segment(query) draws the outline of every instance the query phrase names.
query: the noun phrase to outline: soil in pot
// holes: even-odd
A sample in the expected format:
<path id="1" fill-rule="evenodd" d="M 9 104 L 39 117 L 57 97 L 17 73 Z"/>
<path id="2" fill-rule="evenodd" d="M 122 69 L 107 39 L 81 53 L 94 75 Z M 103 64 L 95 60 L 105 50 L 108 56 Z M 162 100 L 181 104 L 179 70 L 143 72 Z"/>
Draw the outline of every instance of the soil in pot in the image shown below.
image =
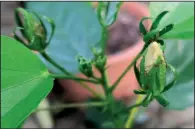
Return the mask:
<path id="1" fill-rule="evenodd" d="M 121 10 L 118 16 L 117 20 L 109 29 L 109 38 L 107 43 L 106 54 L 109 55 L 116 54 L 128 48 L 133 46 L 137 43 L 140 38 L 140 33 L 138 27 L 139 22 L 134 16 L 129 14 L 129 12 L 124 11 L 126 10 Z M 57 100 L 62 99 L 63 94 L 66 94 L 66 91 L 63 91 L 62 86 L 59 85 L 59 83 L 55 85 L 54 86 L 54 87 L 51 93 L 52 93 L 52 96 L 56 98 L 57 96 L 59 97 L 61 97 Z M 66 119 L 66 117 L 76 112 L 72 112 L 71 113 L 70 109 L 65 109 L 62 111 L 55 115 L 55 120 L 63 119 Z M 92 125 L 88 124 L 85 126 L 92 127 Z M 77 118 L 74 120 L 78 122 Z M 67 102 L 62 102 L 65 103 L 69 103 Z M 56 127 L 58 126 L 57 124 Z M 75 111 L 77 112 L 79 111 Z M 64 118 L 63 117 L 64 114 Z M 82 119 L 81 121 L 83 121 Z M 58 117 L 60 118 L 57 118 Z"/>

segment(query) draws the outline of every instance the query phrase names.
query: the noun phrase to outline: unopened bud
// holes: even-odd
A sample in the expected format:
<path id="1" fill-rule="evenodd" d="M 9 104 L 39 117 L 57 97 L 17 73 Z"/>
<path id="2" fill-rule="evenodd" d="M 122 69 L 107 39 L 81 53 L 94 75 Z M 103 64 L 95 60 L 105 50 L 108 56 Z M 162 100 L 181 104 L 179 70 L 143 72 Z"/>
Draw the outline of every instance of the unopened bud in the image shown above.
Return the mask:
<path id="1" fill-rule="evenodd" d="M 145 71 L 148 73 L 152 68 L 155 64 L 159 57 L 161 57 L 159 58 L 163 61 L 165 60 L 164 57 L 163 52 L 161 48 L 160 44 L 159 44 L 156 42 L 152 42 L 149 46 L 145 56 Z"/>
<path id="2" fill-rule="evenodd" d="M 77 57 L 77 59 L 79 63 L 79 68 L 80 72 L 84 74 L 84 75 L 88 77 L 92 77 L 93 75 L 92 65 L 91 61 L 87 61 L 86 59 L 81 56 Z"/>
<path id="3" fill-rule="evenodd" d="M 45 49 L 48 46 L 49 42 L 47 42 L 47 31 L 43 23 L 43 22 L 38 14 L 31 12 L 24 10 L 26 9 L 21 8 L 17 8 L 15 11 L 15 16 L 16 22 L 18 26 L 18 27 L 22 28 L 21 31 L 21 33 L 23 37 L 27 43 L 23 42 L 22 43 L 30 49 L 37 51 L 41 51 Z M 49 22 L 53 21 L 50 19 L 49 19 L 50 20 Z M 22 16 L 24 18 L 21 18 L 21 14 Z"/>
<path id="4" fill-rule="evenodd" d="M 94 64 L 97 69 L 101 71 L 103 70 L 107 62 L 107 58 L 101 50 L 97 51 L 98 50 L 94 50 L 94 54 L 95 56 L 94 60 Z"/>

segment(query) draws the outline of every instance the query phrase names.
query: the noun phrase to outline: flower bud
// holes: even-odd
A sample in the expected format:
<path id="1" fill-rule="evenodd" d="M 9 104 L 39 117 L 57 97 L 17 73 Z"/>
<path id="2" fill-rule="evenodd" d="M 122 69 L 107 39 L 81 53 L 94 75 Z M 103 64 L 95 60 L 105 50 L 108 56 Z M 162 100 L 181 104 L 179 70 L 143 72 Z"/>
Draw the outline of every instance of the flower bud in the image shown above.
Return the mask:
<path id="1" fill-rule="evenodd" d="M 93 75 L 92 65 L 91 61 L 87 61 L 86 59 L 81 56 L 79 56 L 77 57 L 79 64 L 79 68 L 80 72 L 84 74 L 84 75 L 88 77 L 92 77 Z"/>
<path id="2" fill-rule="evenodd" d="M 146 84 L 151 91 L 152 91 L 152 95 L 155 97 L 158 97 L 164 89 L 164 88 L 166 84 L 166 64 L 164 56 L 163 51 L 160 44 L 156 42 L 152 42 L 148 48 L 148 49 L 145 56 L 145 73 L 143 73 L 147 75 L 144 75 L 145 80 L 147 80 L 145 84 L 145 86 Z"/>
<path id="3" fill-rule="evenodd" d="M 152 42 L 149 46 L 145 56 L 145 71 L 148 73 L 152 68 L 155 64 L 159 57 L 162 61 L 165 61 L 163 52 L 161 48 L 160 44 L 159 44 L 156 42 Z"/>
<path id="4" fill-rule="evenodd" d="M 101 50 L 99 51 L 95 50 L 94 53 L 95 57 L 94 60 L 94 64 L 97 69 L 101 71 L 103 70 L 106 64 L 107 60 L 107 58 Z"/>
<path id="5" fill-rule="evenodd" d="M 21 8 L 17 8 L 15 11 L 15 16 L 16 22 L 18 26 L 18 27 L 22 28 L 21 31 L 21 33 L 23 37 L 23 39 L 25 39 L 26 40 L 22 42 L 25 46 L 32 50 L 38 51 L 42 51 L 48 46 L 49 42 L 47 42 L 47 31 L 44 25 L 42 20 L 41 19 L 38 14 L 31 12 L 24 10 L 26 9 Z M 53 21 L 50 19 L 49 19 L 50 20 L 49 22 Z M 21 18 L 21 14 L 22 16 L 24 18 Z M 51 22 L 50 24 L 52 24 Z M 54 29 L 53 27 L 52 29 Z M 53 37 L 53 34 L 52 35 Z M 28 42 L 25 42 L 26 41 Z"/>
<path id="6" fill-rule="evenodd" d="M 98 57 L 95 62 L 94 64 L 95 66 L 98 70 L 102 70 L 104 67 L 106 63 L 107 58 L 105 57 L 107 56 L 102 56 L 104 57 Z"/>

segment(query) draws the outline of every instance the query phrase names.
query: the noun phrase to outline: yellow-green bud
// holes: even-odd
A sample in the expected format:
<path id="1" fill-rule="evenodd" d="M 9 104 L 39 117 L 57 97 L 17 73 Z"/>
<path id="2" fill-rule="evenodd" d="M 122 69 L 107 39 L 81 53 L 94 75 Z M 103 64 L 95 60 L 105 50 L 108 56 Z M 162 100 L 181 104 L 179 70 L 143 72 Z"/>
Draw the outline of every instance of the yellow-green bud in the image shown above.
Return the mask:
<path id="1" fill-rule="evenodd" d="M 162 49 L 161 48 L 160 44 L 159 44 L 156 42 L 152 42 L 149 46 L 145 56 L 145 71 L 148 73 L 152 68 L 155 64 L 158 58 L 160 57 L 162 61 L 165 61 Z"/>

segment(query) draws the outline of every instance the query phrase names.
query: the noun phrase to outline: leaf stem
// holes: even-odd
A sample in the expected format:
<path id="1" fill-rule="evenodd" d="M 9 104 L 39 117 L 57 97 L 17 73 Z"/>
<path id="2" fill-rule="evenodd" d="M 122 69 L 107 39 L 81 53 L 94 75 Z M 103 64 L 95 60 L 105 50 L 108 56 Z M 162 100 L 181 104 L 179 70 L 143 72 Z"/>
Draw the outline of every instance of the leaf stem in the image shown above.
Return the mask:
<path id="1" fill-rule="evenodd" d="M 133 104 L 130 108 L 129 106 L 130 113 L 129 111 L 129 116 L 125 124 L 125 127 L 123 128 L 131 128 L 133 126 L 133 122 L 137 112 L 138 112 L 138 107 L 142 105 L 142 102 L 143 96 L 139 95 L 136 100 L 136 102 L 134 106 Z"/>
<path id="2" fill-rule="evenodd" d="M 87 85 L 79 81 L 77 81 L 80 85 L 81 83 L 81 87 L 82 86 L 89 91 L 95 96 L 98 98 L 104 99 L 104 96 L 100 95 L 102 94 L 99 94 L 96 92 L 91 88 Z"/>
<path id="3" fill-rule="evenodd" d="M 50 74 L 53 78 L 57 78 L 68 79 L 79 81 L 89 82 L 92 83 L 96 84 L 100 84 L 100 81 L 95 80 L 91 79 L 80 78 L 78 77 L 72 76 L 60 75 L 54 74 Z"/>
<path id="4" fill-rule="evenodd" d="M 108 81 L 105 69 L 101 72 L 102 85 L 104 89 L 105 94 L 107 95 L 109 91 L 107 90 L 109 90 Z"/>
<path id="5" fill-rule="evenodd" d="M 88 103 L 78 103 L 66 104 L 62 104 L 49 107 L 43 108 L 39 108 L 34 111 L 35 112 L 37 112 L 47 110 L 57 110 L 58 108 L 58 110 L 63 108 L 67 108 L 82 107 L 97 106 L 103 106 L 107 104 L 108 103 L 102 102 L 92 102 Z"/>
<path id="6" fill-rule="evenodd" d="M 71 75 L 71 73 L 70 73 L 65 69 L 55 62 L 55 61 L 44 51 L 40 53 L 45 59 L 57 68 L 67 75 Z"/>
<path id="7" fill-rule="evenodd" d="M 126 74 L 134 64 L 140 57 L 143 53 L 147 47 L 149 45 L 147 44 L 146 43 L 140 52 L 131 63 L 131 64 L 127 66 L 127 67 L 115 82 L 110 89 L 112 91 L 113 93 L 113 91 L 119 83 L 121 80 Z"/>
<path id="8" fill-rule="evenodd" d="M 100 43 L 101 41 L 101 45 L 104 53 L 105 55 L 106 47 L 106 43 L 108 39 L 108 31 L 106 26 L 102 26 L 102 37 Z"/>
<path id="9" fill-rule="evenodd" d="M 40 53 L 46 60 L 52 64 L 57 68 L 63 72 L 65 74 L 71 76 L 75 76 L 70 73 L 65 69 L 58 64 L 48 55 L 46 55 L 48 54 L 44 51 Z M 99 94 L 97 93 L 91 88 L 87 85 L 77 80 L 75 81 L 78 82 L 80 84 L 89 91 L 95 96 L 102 99 L 103 97 Z"/>
<path id="10" fill-rule="evenodd" d="M 113 108 L 115 104 L 115 100 L 113 95 L 111 91 L 110 90 L 108 82 L 107 74 L 106 73 L 106 69 L 104 68 L 101 72 L 100 70 L 102 82 L 102 86 L 104 90 L 106 97 L 106 99 L 108 103 L 108 112 L 110 113 L 112 120 L 114 123 L 115 127 L 119 128 L 121 127 L 116 115 L 114 115 Z"/>
<path id="11" fill-rule="evenodd" d="M 130 110 L 131 110 L 136 107 L 142 106 L 142 103 L 138 103 L 134 105 L 132 105 L 132 106 L 127 109 Z"/>

